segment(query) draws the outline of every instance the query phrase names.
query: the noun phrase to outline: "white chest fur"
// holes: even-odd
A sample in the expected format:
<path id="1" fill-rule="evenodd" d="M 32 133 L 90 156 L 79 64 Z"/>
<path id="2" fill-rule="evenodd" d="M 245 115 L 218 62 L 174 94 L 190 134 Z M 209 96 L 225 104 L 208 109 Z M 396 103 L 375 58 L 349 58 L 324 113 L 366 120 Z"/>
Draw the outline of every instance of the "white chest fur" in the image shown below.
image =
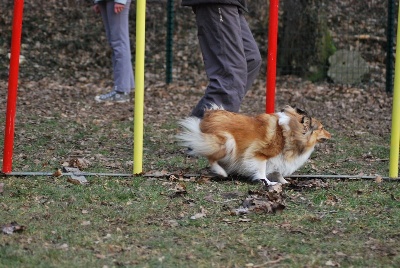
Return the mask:
<path id="1" fill-rule="evenodd" d="M 286 176 L 290 175 L 299 168 L 307 161 L 311 154 L 314 148 L 311 149 L 305 153 L 293 159 L 289 160 L 285 159 L 283 154 L 279 154 L 279 155 L 268 160 L 267 159 L 266 168 L 266 173 L 267 175 L 274 172 L 279 172 L 282 176 Z"/>

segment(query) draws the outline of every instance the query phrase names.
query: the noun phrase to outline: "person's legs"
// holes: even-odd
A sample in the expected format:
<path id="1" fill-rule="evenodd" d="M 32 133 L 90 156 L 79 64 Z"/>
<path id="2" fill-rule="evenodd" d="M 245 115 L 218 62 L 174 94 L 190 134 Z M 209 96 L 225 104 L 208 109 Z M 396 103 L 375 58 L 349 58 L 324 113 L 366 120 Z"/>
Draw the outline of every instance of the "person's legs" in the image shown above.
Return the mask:
<path id="1" fill-rule="evenodd" d="M 103 24 L 105 29 L 105 32 L 107 40 L 109 40 L 109 35 L 110 31 L 108 19 L 107 8 L 107 2 L 99 2 L 98 4 L 100 8 L 100 13 L 102 17 Z"/>
<path id="2" fill-rule="evenodd" d="M 106 32 L 108 40 L 112 49 L 113 57 L 114 90 L 124 93 L 129 93 L 134 86 L 134 79 L 131 58 L 131 52 L 129 34 L 129 17 L 130 1 L 128 1 L 125 6 L 122 12 L 117 15 L 114 11 L 114 2 L 106 2 L 106 20 L 108 24 L 106 27 Z"/>
<path id="3" fill-rule="evenodd" d="M 241 15 L 238 7 L 231 5 L 216 5 L 200 5 L 195 8 L 199 42 L 203 56 L 206 72 L 209 79 L 209 84 L 203 97 L 192 111 L 192 116 L 203 117 L 204 109 L 213 104 L 220 106 L 229 111 L 238 112 L 243 98 L 246 92 L 247 80 L 247 65 L 246 56 L 244 50 L 242 35 L 242 26 Z"/>
<path id="4" fill-rule="evenodd" d="M 259 49 L 257 44 L 252 34 L 245 17 L 241 13 L 240 18 L 241 26 L 243 43 L 244 51 L 247 63 L 247 76 L 246 93 L 250 89 L 254 81 L 258 76 L 262 61 Z"/>

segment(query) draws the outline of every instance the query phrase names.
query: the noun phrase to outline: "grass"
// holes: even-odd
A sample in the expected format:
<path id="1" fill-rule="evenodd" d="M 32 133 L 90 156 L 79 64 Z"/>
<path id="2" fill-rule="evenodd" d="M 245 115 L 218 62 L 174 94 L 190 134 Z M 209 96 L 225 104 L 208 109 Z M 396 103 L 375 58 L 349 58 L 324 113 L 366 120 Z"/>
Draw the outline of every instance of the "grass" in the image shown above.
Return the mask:
<path id="1" fill-rule="evenodd" d="M 303 185 L 296 181 L 284 189 L 286 209 L 276 214 L 256 213 L 239 216 L 231 216 L 231 210 L 239 207 L 250 190 L 258 190 L 262 187 L 236 178 L 225 180 L 198 180 L 188 178 L 178 181 L 167 178 L 152 178 L 141 176 L 129 178 L 88 177 L 89 185 L 75 185 L 68 182 L 65 177 L 8 177 L 1 178 L 4 190 L 0 195 L 0 226 L 14 221 L 24 226 L 24 231 L 10 235 L 0 234 L 0 267 L 323 267 L 327 266 L 354 267 L 398 267 L 400 263 L 400 248 L 398 241 L 400 234 L 400 192 L 397 182 L 364 180 L 305 180 Z M 132 159 L 132 144 L 116 137 L 131 137 L 131 121 L 112 122 L 108 129 L 96 124 L 84 126 L 78 122 L 69 122 L 56 115 L 54 119 L 46 120 L 32 117 L 31 121 L 40 120 L 40 124 L 20 127 L 16 141 L 15 170 L 41 171 L 54 169 L 71 156 L 93 158 L 89 172 L 130 172 L 131 168 L 122 162 Z M 338 132 L 331 141 L 316 149 L 308 163 L 297 174 L 379 174 L 383 176 L 387 174 L 388 137 L 376 137 L 365 133 L 353 138 Z M 147 170 L 198 173 L 208 166 L 204 159 L 187 158 L 173 140 L 177 124 L 171 119 L 157 126 L 146 125 L 144 165 Z M 186 187 L 186 194 L 176 194 L 176 187 Z M 197 213 L 204 213 L 204 217 L 192 219 Z M 52 135 L 46 134 L 49 129 L 53 129 Z M 356 142 L 363 146 L 353 146 Z"/>
<path id="2" fill-rule="evenodd" d="M 224 199 L 225 193 L 246 193 L 250 189 L 259 189 L 260 185 L 237 181 L 214 181 L 204 184 L 186 181 L 187 195 L 171 198 L 175 182 L 161 179 L 147 179 L 140 177 L 133 179 L 116 179 L 92 178 L 87 186 L 71 185 L 62 178 L 49 178 L 45 177 L 25 178 L 9 177 L 5 182 L 5 190 L 1 198 L 2 222 L 6 223 L 14 221 L 25 226 L 25 231 L 11 235 L 0 235 L 0 267 L 96 267 L 100 266 L 177 267 L 242 267 L 266 263 L 275 264 L 279 267 L 320 267 L 331 261 L 344 267 L 397 267 L 400 263 L 398 240 L 400 223 L 399 202 L 400 192 L 396 183 L 386 182 L 379 184 L 369 181 L 328 181 L 328 187 L 323 189 L 286 190 L 286 208 L 281 214 L 250 214 L 246 216 L 231 216 L 228 208 L 239 207 L 240 199 Z M 190 217 L 201 211 L 205 211 L 206 217 L 194 220 Z"/>

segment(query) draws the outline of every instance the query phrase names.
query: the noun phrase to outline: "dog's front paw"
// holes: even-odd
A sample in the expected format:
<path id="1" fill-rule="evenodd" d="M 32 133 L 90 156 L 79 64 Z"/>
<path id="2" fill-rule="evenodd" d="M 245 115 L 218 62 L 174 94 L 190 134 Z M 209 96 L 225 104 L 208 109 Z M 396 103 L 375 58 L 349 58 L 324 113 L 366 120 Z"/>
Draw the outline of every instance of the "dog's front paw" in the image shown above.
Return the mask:
<path id="1" fill-rule="evenodd" d="M 278 182 L 272 182 L 265 178 L 260 180 L 262 181 L 261 182 L 266 186 L 272 186 L 278 184 Z"/>
<path id="2" fill-rule="evenodd" d="M 267 174 L 267 176 L 269 179 L 269 180 L 277 182 L 283 184 L 288 184 L 289 182 L 278 172 L 272 172 L 274 173 Z"/>

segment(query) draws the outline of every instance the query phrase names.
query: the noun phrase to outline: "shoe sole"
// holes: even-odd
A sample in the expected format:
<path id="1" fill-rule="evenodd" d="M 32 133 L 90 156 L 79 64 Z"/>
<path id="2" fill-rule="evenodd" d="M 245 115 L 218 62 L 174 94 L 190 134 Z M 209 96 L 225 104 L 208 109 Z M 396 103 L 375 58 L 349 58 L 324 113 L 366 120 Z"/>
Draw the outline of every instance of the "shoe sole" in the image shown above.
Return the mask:
<path id="1" fill-rule="evenodd" d="M 121 103 L 130 102 L 130 100 L 118 100 L 120 101 L 114 100 L 102 100 L 96 97 L 95 96 L 95 101 L 98 102 L 108 102 Z"/>

